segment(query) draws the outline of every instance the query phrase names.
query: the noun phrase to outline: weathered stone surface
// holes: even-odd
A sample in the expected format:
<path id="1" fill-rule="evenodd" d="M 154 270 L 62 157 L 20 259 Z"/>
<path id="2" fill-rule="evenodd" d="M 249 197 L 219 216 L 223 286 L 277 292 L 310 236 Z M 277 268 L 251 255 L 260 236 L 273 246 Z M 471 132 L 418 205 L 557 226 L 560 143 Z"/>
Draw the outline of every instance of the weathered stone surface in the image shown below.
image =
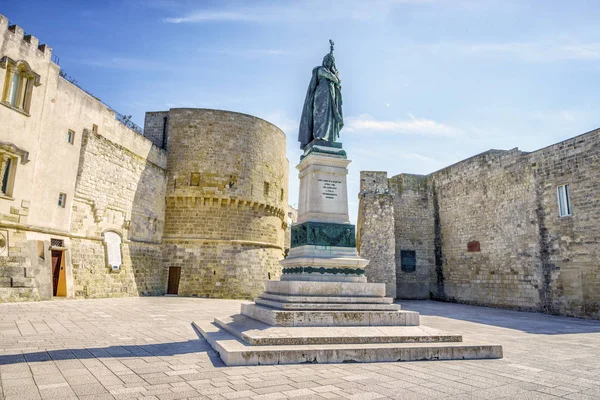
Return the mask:
<path id="1" fill-rule="evenodd" d="M 596 194 L 600 189 L 600 131 L 596 130 L 533 152 L 491 150 L 426 176 L 403 174 L 388 178 L 386 172 L 362 172 L 361 202 L 359 220 L 359 243 L 361 254 L 381 254 L 382 262 L 376 256 L 371 262 L 385 270 L 374 279 L 385 281 L 395 273 L 397 282 L 397 296 L 407 298 L 432 298 L 501 307 L 548 312 L 565 315 L 600 318 L 600 276 L 598 270 L 600 226 L 597 222 L 600 211 L 600 199 Z M 559 218 L 557 202 L 557 186 L 569 184 L 572 215 Z M 416 269 L 413 273 L 402 269 L 401 250 L 416 251 Z M 388 207 L 380 206 L 381 198 L 393 198 L 394 232 L 390 228 L 392 214 Z M 381 253 L 379 243 L 393 241 L 396 247 L 387 244 L 388 254 Z M 396 265 L 390 263 L 392 250 Z M 374 219 L 389 223 L 373 224 Z"/>
<path id="2" fill-rule="evenodd" d="M 196 325 L 204 337 L 219 354 L 224 363 L 229 366 L 313 363 L 383 362 L 441 360 L 470 359 L 489 359 L 502 358 L 502 347 L 498 345 L 485 345 L 467 342 L 453 343 L 444 342 L 438 343 L 396 343 L 356 344 L 275 345 L 265 346 L 253 346 L 243 342 L 230 333 L 212 324 L 200 323 Z"/>
<path id="3" fill-rule="evenodd" d="M 342 282 L 281 281 L 267 281 L 265 292 L 275 294 L 301 296 L 323 296 L 366 297 L 381 297 L 385 296 L 385 285 L 378 283 Z"/>
<path id="4" fill-rule="evenodd" d="M 242 315 L 235 315 L 231 317 L 215 318 L 214 324 L 250 345 L 295 345 L 318 344 L 345 344 L 368 343 L 420 343 L 443 342 L 462 342 L 462 336 L 448 333 L 422 326 L 377 326 L 329 327 L 274 327 Z"/>
<path id="5" fill-rule="evenodd" d="M 291 310 L 279 310 L 268 307 L 255 304 L 243 304 L 241 308 L 241 314 L 273 326 L 293 327 L 324 326 L 419 326 L 419 314 L 414 312 L 398 311 L 342 311 L 312 310 L 305 311 Z"/>

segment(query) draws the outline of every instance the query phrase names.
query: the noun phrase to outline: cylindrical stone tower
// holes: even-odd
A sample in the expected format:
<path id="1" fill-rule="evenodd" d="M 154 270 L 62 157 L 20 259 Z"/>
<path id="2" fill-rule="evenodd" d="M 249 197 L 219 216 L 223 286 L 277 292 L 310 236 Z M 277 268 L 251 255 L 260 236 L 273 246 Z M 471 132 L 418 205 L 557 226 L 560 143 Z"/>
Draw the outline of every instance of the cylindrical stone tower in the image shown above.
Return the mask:
<path id="1" fill-rule="evenodd" d="M 164 238 L 164 267 L 180 267 L 178 294 L 204 297 L 227 298 L 251 298 L 263 292 L 265 280 L 279 279 L 281 271 L 279 260 L 283 258 L 285 226 L 288 195 L 288 162 L 286 158 L 286 139 L 284 133 L 274 125 L 259 118 L 233 112 L 203 109 L 171 109 L 168 114 L 167 144 L 168 152 L 168 181 Z"/>

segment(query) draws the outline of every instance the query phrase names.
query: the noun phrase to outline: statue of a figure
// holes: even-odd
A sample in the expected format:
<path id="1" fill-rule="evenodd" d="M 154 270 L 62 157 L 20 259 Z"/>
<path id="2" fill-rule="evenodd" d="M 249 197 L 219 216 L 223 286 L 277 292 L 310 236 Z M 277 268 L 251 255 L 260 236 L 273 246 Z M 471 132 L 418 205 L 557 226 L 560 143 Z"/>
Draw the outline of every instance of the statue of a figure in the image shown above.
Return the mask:
<path id="1" fill-rule="evenodd" d="M 313 140 L 318 139 L 330 142 L 335 142 L 343 125 L 341 82 L 335 64 L 335 60 L 333 54 L 334 42 L 330 39 L 330 51 L 323 59 L 322 66 L 315 67 L 312 72 L 312 77 L 307 91 L 300 123 L 298 140 L 302 149 Z"/>

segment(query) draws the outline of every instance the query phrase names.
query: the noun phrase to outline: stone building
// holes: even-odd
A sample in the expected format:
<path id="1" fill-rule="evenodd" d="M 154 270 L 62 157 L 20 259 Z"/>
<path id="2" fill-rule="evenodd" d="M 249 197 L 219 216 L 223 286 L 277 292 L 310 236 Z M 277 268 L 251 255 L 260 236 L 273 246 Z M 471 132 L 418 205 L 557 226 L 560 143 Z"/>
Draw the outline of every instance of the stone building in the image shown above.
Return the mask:
<path id="1" fill-rule="evenodd" d="M 388 178 L 386 172 L 361 171 L 358 237 L 361 256 L 371 260 L 367 272 L 371 280 L 389 283 L 395 287 L 395 295 L 400 298 L 429 298 L 498 307 L 545 312 L 564 315 L 600 318 L 600 130 L 595 130 L 533 152 L 490 150 L 426 176 L 403 174 Z"/>
<path id="2" fill-rule="evenodd" d="M 277 127 L 261 119 L 233 112 L 199 109 L 172 109 L 168 111 L 147 113 L 144 132 L 124 117 L 64 77 L 53 58 L 51 48 L 0 16 L 0 301 L 49 299 L 54 296 L 75 297 L 102 297 L 173 293 L 196 296 L 249 298 L 263 291 L 263 280 L 278 278 L 278 262 L 283 256 L 286 225 L 288 168 L 285 152 L 285 135 Z"/>

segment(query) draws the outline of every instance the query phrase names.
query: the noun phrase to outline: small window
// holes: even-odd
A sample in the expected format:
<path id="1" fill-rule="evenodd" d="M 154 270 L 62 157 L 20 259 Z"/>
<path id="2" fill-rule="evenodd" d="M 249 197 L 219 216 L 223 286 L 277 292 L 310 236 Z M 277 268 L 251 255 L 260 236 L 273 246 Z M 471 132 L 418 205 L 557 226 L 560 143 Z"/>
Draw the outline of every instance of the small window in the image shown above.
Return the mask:
<path id="1" fill-rule="evenodd" d="M 40 77 L 30 69 L 27 63 L 22 62 L 20 63 L 16 63 L 8 67 L 5 80 L 2 101 L 9 104 L 12 107 L 28 113 L 30 107 L 32 91 L 34 83 Z"/>
<path id="2" fill-rule="evenodd" d="M 403 272 L 414 272 L 416 269 L 416 253 L 415 251 L 407 250 L 401 250 L 401 268 Z"/>
<path id="3" fill-rule="evenodd" d="M 282 188 L 280 192 L 280 201 L 283 201 L 284 199 L 284 189 Z"/>
<path id="4" fill-rule="evenodd" d="M 199 186 L 200 184 L 200 177 L 201 177 L 200 173 L 193 173 L 195 172 L 191 173 L 190 186 Z"/>
<path id="5" fill-rule="evenodd" d="M 67 139 L 68 143 L 73 144 L 74 144 L 75 132 L 71 130 L 68 130 L 67 135 Z"/>
<path id="6" fill-rule="evenodd" d="M 1 186 L 1 193 L 7 196 L 12 196 L 12 178 L 11 180 L 13 166 L 14 162 L 13 159 L 5 155 L 2 163 L 2 155 L 0 155 L 0 173 L 2 177 Z"/>
<path id="7" fill-rule="evenodd" d="M 269 191 L 270 187 L 269 189 L 270 186 L 268 182 L 264 182 L 264 196 L 268 196 L 269 195 Z"/>
<path id="8" fill-rule="evenodd" d="M 98 126 L 95 124 L 93 124 L 92 127 L 92 132 L 97 135 L 98 133 Z"/>
<path id="9" fill-rule="evenodd" d="M 58 203 L 59 207 L 65 208 L 66 204 L 66 199 L 67 195 L 65 193 L 61 193 L 59 194 Z"/>
<path id="10" fill-rule="evenodd" d="M 564 216 L 568 216 L 572 215 L 569 185 L 565 184 L 557 187 L 557 194 L 559 210 L 559 216 L 563 217 Z"/>

